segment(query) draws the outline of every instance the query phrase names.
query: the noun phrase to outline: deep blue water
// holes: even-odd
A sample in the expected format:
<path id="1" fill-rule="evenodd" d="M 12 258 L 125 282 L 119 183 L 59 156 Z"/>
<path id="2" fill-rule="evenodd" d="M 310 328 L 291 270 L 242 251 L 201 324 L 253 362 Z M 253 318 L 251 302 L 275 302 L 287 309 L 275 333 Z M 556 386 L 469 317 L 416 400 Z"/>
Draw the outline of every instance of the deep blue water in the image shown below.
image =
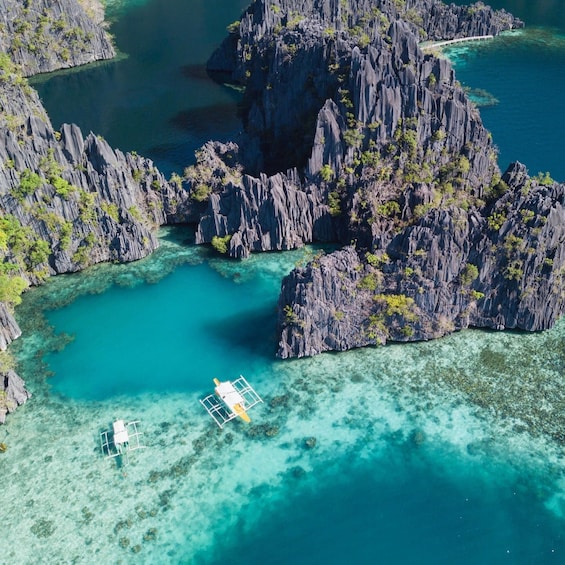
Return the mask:
<path id="1" fill-rule="evenodd" d="M 434 441 L 422 448 L 392 436 L 384 451 L 372 446 L 373 422 L 368 421 L 365 444 L 368 451 L 361 459 L 357 445 L 343 448 L 333 461 L 314 464 L 306 479 L 288 474 L 271 501 L 272 489 L 258 487 L 237 515 L 219 513 L 219 521 L 233 519 L 233 528 L 218 533 L 214 547 L 197 556 L 200 563 L 223 563 L 231 559 L 244 564 L 337 563 L 511 563 L 515 564 L 562 563 L 565 552 L 563 521 L 545 507 L 548 476 L 510 464 L 505 467 L 488 459 L 472 462 Z M 207 390 L 213 376 L 244 374 L 259 384 L 278 372 L 272 353 L 274 349 L 274 319 L 279 280 L 299 255 L 268 256 L 239 264 L 213 259 L 205 253 L 196 261 L 185 263 L 156 284 L 140 283 L 132 287 L 111 285 L 101 294 L 88 294 L 46 315 L 57 331 L 74 335 L 75 339 L 61 351 L 44 356 L 54 374 L 49 386 L 61 396 L 82 402 L 112 401 L 115 396 L 163 391 L 163 403 L 167 392 Z M 166 170 L 179 170 L 191 160 L 191 151 L 208 138 L 227 136 L 239 127 L 235 115 L 235 95 L 203 78 L 196 78 L 194 65 L 202 64 L 245 2 L 169 0 L 147 0 L 117 14 L 112 29 L 118 46 L 129 58 L 76 73 L 61 75 L 38 85 L 54 124 L 73 121 L 106 137 L 113 145 L 147 154 Z M 501 164 L 520 158 L 533 172 L 549 170 L 555 178 L 565 180 L 561 137 L 565 120 L 561 99 L 565 84 L 565 47 L 556 35 L 538 32 L 521 40 L 501 40 L 457 52 L 457 76 L 465 85 L 490 91 L 500 102 L 480 111 L 501 151 Z M 526 3 L 509 1 L 496 3 L 497 7 L 516 7 L 517 14 L 537 25 L 564 27 L 561 3 Z M 361 374 L 375 372 L 364 356 L 347 355 L 319 360 L 329 379 L 349 377 L 340 360 L 349 359 Z M 283 365 L 297 384 L 316 362 L 306 361 Z M 332 424 L 313 421 L 296 434 L 323 435 Z M 423 409 L 415 426 L 435 418 Z M 323 390 L 309 401 L 324 403 L 329 393 Z M 191 524 L 177 524 L 188 540 Z M 406 353 L 406 362 L 417 363 L 418 355 Z M 273 461 L 277 451 L 290 448 L 274 443 Z M 164 554 L 161 563 L 177 562 Z M 378 350 L 369 359 L 379 364 Z M 351 423 L 358 426 L 353 405 Z M 308 410 L 309 406 L 295 406 L 292 410 Z M 191 555 L 188 543 L 183 555 Z"/>
<path id="2" fill-rule="evenodd" d="M 184 167 L 192 163 L 194 150 L 210 139 L 229 139 L 241 127 L 236 116 L 237 93 L 232 89 L 217 85 L 208 78 L 204 66 L 211 53 L 220 43 L 226 33 L 226 25 L 237 19 L 247 0 L 215 0 L 197 1 L 175 0 L 152 0 L 121 4 L 110 30 L 121 55 L 117 60 L 98 64 L 84 72 L 66 72 L 52 77 L 35 79 L 34 83 L 56 129 L 63 123 L 77 123 L 85 133 L 93 131 L 107 139 L 111 145 L 125 151 L 135 151 L 153 159 L 163 171 L 182 173 Z"/>
<path id="3" fill-rule="evenodd" d="M 525 164 L 531 174 L 548 171 L 556 181 L 565 181 L 565 162 L 562 157 L 563 139 L 562 133 L 565 129 L 565 113 L 563 103 L 563 93 L 565 89 L 565 3 L 559 0 L 548 0 L 541 2 L 525 2 L 518 0 L 498 0 L 490 3 L 493 7 L 508 9 L 526 22 L 526 30 L 515 37 L 511 36 L 498 38 L 494 41 L 476 44 L 469 48 L 455 49 L 457 78 L 465 85 L 473 88 L 486 90 L 499 101 L 495 106 L 481 108 L 481 115 L 486 126 L 492 133 L 494 142 L 500 149 L 499 164 L 503 172 L 511 162 L 518 160 Z M 455 4 L 465 4 L 458 0 Z"/>
<path id="4" fill-rule="evenodd" d="M 452 476 L 442 476 L 435 471 L 431 461 L 417 455 L 400 458 L 392 449 L 388 459 L 379 458 L 358 468 L 355 464 L 342 462 L 335 471 L 343 474 L 328 484 L 323 483 L 316 489 L 282 503 L 275 513 L 264 520 L 251 536 L 238 540 L 216 556 L 215 563 L 225 562 L 235 553 L 245 556 L 244 562 L 250 565 L 270 565 L 340 563 L 364 564 L 442 564 L 467 563 L 484 564 L 507 563 L 536 564 L 561 562 L 565 545 L 561 524 L 550 517 L 532 492 L 522 492 L 515 481 L 490 483 L 468 475 L 458 475 L 458 469 L 452 469 Z M 458 464 L 445 455 L 444 463 Z"/>

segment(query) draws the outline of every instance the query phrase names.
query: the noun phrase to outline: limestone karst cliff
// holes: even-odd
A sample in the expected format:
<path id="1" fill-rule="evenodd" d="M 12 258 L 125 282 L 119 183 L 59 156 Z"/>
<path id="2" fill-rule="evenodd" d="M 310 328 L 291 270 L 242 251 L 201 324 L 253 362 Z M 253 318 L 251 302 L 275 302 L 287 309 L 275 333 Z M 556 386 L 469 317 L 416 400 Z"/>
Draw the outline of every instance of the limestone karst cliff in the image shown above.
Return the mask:
<path id="1" fill-rule="evenodd" d="M 274 0 L 253 3 L 209 63 L 212 72 L 245 85 L 243 108 L 245 134 L 241 140 L 240 157 L 244 171 L 255 174 L 215 195 L 201 224 L 200 241 L 209 241 L 214 235 L 231 236 L 230 254 L 243 257 L 250 251 L 315 241 L 336 240 L 348 247 L 294 271 L 284 280 L 279 305 L 280 357 L 301 356 L 377 343 L 427 339 L 469 326 L 538 330 L 550 327 L 563 311 L 561 271 L 563 264 L 563 187 L 546 178 L 530 178 L 519 163 L 511 166 L 501 179 L 492 139 L 457 81 L 449 62 L 420 49 L 420 42 L 474 35 L 491 35 L 524 25 L 505 12 L 496 12 L 480 3 L 469 7 L 447 6 L 434 0 L 397 2 L 299 2 Z"/>
<path id="2" fill-rule="evenodd" d="M 319 258 L 303 268 L 296 269 L 284 280 L 279 301 L 279 323 L 281 334 L 278 354 L 282 357 L 314 355 L 327 350 L 343 350 L 389 341 L 408 341 L 434 338 L 469 326 L 507 329 L 541 330 L 550 328 L 562 313 L 565 306 L 563 296 L 565 253 L 563 244 L 565 213 L 565 186 L 561 184 L 544 184 L 543 180 L 529 178 L 523 166 L 516 163 L 502 177 L 507 189 L 504 195 L 482 209 L 451 206 L 431 210 L 418 222 L 399 233 L 386 248 L 375 253 L 351 247 Z"/>
<path id="3" fill-rule="evenodd" d="M 294 270 L 283 282 L 279 303 L 279 357 L 303 356 L 379 343 L 433 338 L 467 326 L 537 330 L 550 327 L 564 310 L 561 275 L 564 266 L 563 187 L 546 178 L 530 178 L 520 164 L 514 164 L 501 176 L 493 143 L 477 112 L 458 83 L 449 62 L 421 49 L 421 42 L 497 33 L 524 25 L 509 14 L 478 3 L 470 7 L 448 6 L 437 0 L 256 0 L 230 29 L 229 36 L 208 63 L 211 74 L 245 87 L 241 113 L 245 133 L 231 143 L 209 142 L 197 152 L 195 164 L 183 176 L 168 180 L 145 158 L 115 150 L 92 132 L 85 137 L 75 125 L 65 125 L 56 133 L 38 99 L 21 74 L 30 74 L 110 56 L 103 29 L 91 19 L 81 27 L 84 12 L 74 0 L 62 2 L 0 0 L 10 10 L 24 10 L 32 4 L 62 9 L 91 43 L 72 41 L 76 34 L 61 33 L 53 15 L 31 20 L 17 33 L 46 33 L 37 51 L 20 49 L 0 34 L 0 253 L 3 265 L 0 304 L 0 350 L 20 334 L 8 305 L 26 284 L 37 284 L 50 275 L 75 271 L 100 261 L 131 261 L 149 254 L 157 244 L 155 228 L 165 223 L 197 222 L 197 243 L 209 243 L 220 238 L 230 257 L 245 258 L 252 252 L 291 249 L 317 240 L 340 243 L 342 249 Z M 25 399 L 25 390 L 16 374 L 5 370 L 0 383 L 7 410 Z M 58 37 L 71 42 L 68 61 L 52 44 Z M 40 55 L 50 44 L 55 55 L 46 62 Z"/>
<path id="4" fill-rule="evenodd" d="M 398 229 L 397 206 L 405 217 L 421 212 L 440 196 L 433 189 L 439 180 L 448 191 L 471 193 L 471 198 L 480 198 L 483 190 L 499 174 L 491 140 L 477 112 L 459 86 L 448 61 L 421 52 L 412 25 L 399 18 L 396 3 L 362 3 L 309 3 L 301 10 L 291 2 L 254 2 L 209 63 L 211 70 L 246 85 L 242 111 L 245 130 L 237 155 L 245 172 L 255 177 L 242 176 L 241 181 L 215 195 L 198 231 L 198 242 L 210 242 L 213 236 L 230 237 L 230 255 L 243 258 L 251 251 L 286 248 L 309 241 L 335 239 L 348 243 L 353 239 L 364 246 L 381 237 L 383 246 L 390 231 Z M 475 33 L 494 32 L 522 25 L 509 15 L 482 8 L 464 12 L 468 20 L 461 17 L 461 9 L 454 7 L 459 25 L 442 31 L 433 19 L 425 35 L 437 38 L 458 36 L 461 29 L 471 29 Z M 438 2 L 412 2 L 422 13 Z M 262 186 L 262 198 L 255 198 L 258 183 Z M 263 213 L 266 207 L 276 215 Z"/>
<path id="5" fill-rule="evenodd" d="M 3 110 L 0 120 L 0 210 L 2 214 L 3 264 L 8 265 L 29 283 L 34 284 L 51 275 L 80 270 L 86 266 L 103 261 L 131 261 L 145 256 L 156 248 L 155 228 L 168 222 L 196 220 L 198 215 L 181 181 L 168 182 L 149 159 L 112 149 L 105 140 L 91 133 L 85 137 L 77 126 L 64 124 L 59 132 L 54 131 L 35 93 L 13 70 L 8 68 L 0 76 L 0 104 Z"/>
<path id="6" fill-rule="evenodd" d="M 23 75 L 28 76 L 60 69 L 74 67 L 95 61 L 112 58 L 115 54 L 110 38 L 102 26 L 104 14 L 100 0 L 0 0 L 0 53 L 7 53 L 11 60 L 18 65 Z"/>

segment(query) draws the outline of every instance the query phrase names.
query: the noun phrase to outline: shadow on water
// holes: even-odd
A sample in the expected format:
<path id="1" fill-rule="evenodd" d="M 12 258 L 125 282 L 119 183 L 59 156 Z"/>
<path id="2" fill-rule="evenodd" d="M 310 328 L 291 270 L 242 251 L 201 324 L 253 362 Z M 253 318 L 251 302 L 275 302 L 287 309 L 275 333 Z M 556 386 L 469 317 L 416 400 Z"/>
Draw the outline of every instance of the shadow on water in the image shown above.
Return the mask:
<path id="1" fill-rule="evenodd" d="M 159 239 L 164 242 L 167 242 L 187 247 L 191 246 L 195 246 L 196 226 L 195 224 L 177 224 L 164 229 L 159 232 Z"/>
<path id="2" fill-rule="evenodd" d="M 276 332 L 275 314 L 272 308 L 268 307 L 249 311 L 225 318 L 219 323 L 204 324 L 204 329 L 223 342 L 230 350 L 239 349 L 255 358 L 261 358 L 269 360 L 275 360 Z"/>
<path id="3" fill-rule="evenodd" d="M 187 142 L 173 143 L 166 143 L 154 145 L 148 148 L 144 154 L 155 162 L 159 162 L 161 172 L 167 175 L 175 171 L 182 171 L 183 167 L 193 164 L 195 161 L 194 152 L 201 144 L 200 139 Z"/>
<path id="4" fill-rule="evenodd" d="M 44 85 L 52 79 L 71 80 L 81 81 L 84 85 L 95 84 L 102 78 L 113 73 L 117 64 L 127 59 L 128 55 L 119 51 L 113 59 L 105 59 L 92 62 L 87 65 L 82 65 L 75 67 L 65 68 L 50 72 L 33 75 L 27 79 L 31 86 L 35 87 Z M 54 84 L 53 87 L 58 89 L 58 85 Z M 72 75 L 81 75 L 76 77 Z"/>
<path id="5" fill-rule="evenodd" d="M 179 112 L 173 116 L 170 120 L 171 125 L 178 129 L 191 132 L 196 136 L 206 135 L 211 136 L 227 130 L 236 130 L 240 124 L 235 105 L 230 103 L 219 103 L 208 106 L 188 109 Z"/>
<path id="6" fill-rule="evenodd" d="M 209 82 L 212 81 L 206 69 L 206 65 L 196 64 L 191 64 L 189 65 L 185 65 L 180 68 L 182 76 L 190 80 L 201 80 Z"/>

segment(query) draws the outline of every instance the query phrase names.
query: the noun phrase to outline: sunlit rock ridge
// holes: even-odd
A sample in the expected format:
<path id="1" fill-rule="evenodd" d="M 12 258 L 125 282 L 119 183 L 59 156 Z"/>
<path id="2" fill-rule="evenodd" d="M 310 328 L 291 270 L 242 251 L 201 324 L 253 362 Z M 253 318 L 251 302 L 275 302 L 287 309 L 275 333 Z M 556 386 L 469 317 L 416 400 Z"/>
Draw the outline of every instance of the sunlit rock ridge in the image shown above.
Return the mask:
<path id="1" fill-rule="evenodd" d="M 116 54 L 108 35 L 100 24 L 103 22 L 104 13 L 100 0 L 0 0 L 0 52 L 8 53 L 12 61 L 19 65 L 21 72 L 25 76 L 78 66 L 99 60 L 110 59 Z"/>

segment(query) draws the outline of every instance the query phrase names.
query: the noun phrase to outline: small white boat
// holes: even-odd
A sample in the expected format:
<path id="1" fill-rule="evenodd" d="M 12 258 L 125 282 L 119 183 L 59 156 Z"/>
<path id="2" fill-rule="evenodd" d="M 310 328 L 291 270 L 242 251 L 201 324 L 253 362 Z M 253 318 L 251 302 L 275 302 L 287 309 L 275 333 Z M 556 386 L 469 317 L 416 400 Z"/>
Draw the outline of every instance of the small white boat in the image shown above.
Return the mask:
<path id="1" fill-rule="evenodd" d="M 113 421 L 112 430 L 101 431 L 100 438 L 102 451 L 107 457 L 112 458 L 120 456 L 124 456 L 125 462 L 128 463 L 128 452 L 147 447 L 140 444 L 140 437 L 143 433 L 138 430 L 137 425 L 141 422 L 137 421 L 133 421 L 126 423 L 121 419 Z"/>
<path id="2" fill-rule="evenodd" d="M 215 378 L 214 380 L 215 386 L 215 393 L 222 401 L 231 412 L 237 415 L 247 422 L 251 421 L 246 411 L 244 398 L 242 396 L 236 389 L 232 382 L 228 381 L 222 382 Z"/>
<path id="3" fill-rule="evenodd" d="M 119 452 L 128 447 L 129 442 L 129 434 L 125 424 L 124 420 L 118 420 L 113 423 L 113 440 L 114 444 Z"/>

